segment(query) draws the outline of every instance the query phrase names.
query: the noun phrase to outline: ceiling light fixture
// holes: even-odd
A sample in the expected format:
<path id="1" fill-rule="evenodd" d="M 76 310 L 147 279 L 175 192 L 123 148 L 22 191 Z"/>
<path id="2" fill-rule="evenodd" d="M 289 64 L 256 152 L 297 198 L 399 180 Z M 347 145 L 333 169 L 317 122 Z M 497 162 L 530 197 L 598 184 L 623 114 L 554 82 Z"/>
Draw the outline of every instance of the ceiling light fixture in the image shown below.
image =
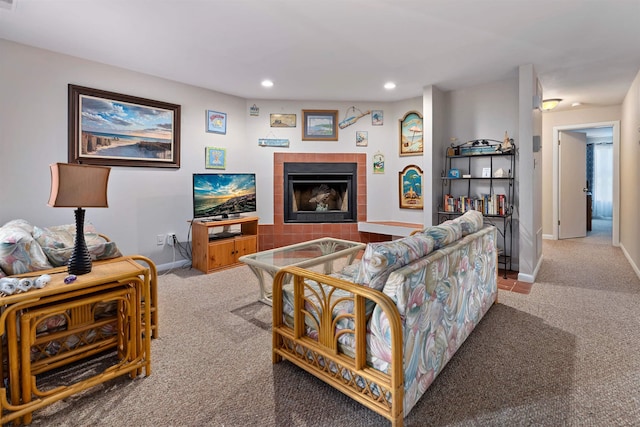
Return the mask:
<path id="1" fill-rule="evenodd" d="M 396 86 L 396 84 L 392 82 L 388 82 L 384 84 L 384 88 L 388 90 L 391 90 L 395 88 Z"/>
<path id="2" fill-rule="evenodd" d="M 272 87 L 274 85 L 273 81 L 267 79 L 262 81 L 261 84 L 264 87 Z"/>
<path id="3" fill-rule="evenodd" d="M 548 111 L 553 109 L 563 100 L 559 98 L 554 98 L 552 99 L 547 99 L 542 101 L 542 110 L 544 111 Z"/>
<path id="4" fill-rule="evenodd" d="M 575 102 L 570 105 L 573 107 L 577 107 L 582 105 L 582 103 L 580 102 Z"/>

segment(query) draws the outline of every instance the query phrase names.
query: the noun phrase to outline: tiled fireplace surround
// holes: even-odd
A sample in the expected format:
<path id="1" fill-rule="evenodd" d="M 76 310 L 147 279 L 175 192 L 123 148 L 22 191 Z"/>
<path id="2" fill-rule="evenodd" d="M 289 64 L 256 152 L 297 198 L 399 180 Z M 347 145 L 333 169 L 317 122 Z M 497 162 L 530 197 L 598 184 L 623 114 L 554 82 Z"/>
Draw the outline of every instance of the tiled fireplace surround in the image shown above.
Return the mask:
<path id="1" fill-rule="evenodd" d="M 363 242 L 372 242 L 390 240 L 390 236 L 364 232 L 359 232 L 357 222 L 349 223 L 311 223 L 307 224 L 293 223 L 284 223 L 283 193 L 284 189 L 284 163 L 295 162 L 302 162 L 333 163 L 342 162 L 357 163 L 357 214 L 358 222 L 363 222 L 367 220 L 367 193 L 366 154 L 362 153 L 274 153 L 274 190 L 274 212 L 273 225 L 259 224 L 259 250 L 265 250 L 323 237 L 330 237 Z"/>

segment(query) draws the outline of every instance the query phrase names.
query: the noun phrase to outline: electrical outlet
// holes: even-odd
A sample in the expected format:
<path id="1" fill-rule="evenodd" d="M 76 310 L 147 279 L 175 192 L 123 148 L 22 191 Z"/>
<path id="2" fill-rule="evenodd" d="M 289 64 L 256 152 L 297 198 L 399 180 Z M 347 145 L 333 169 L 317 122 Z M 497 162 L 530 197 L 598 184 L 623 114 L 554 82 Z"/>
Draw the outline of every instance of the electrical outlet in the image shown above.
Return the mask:
<path id="1" fill-rule="evenodd" d="M 176 234 L 171 232 L 169 233 L 167 233 L 167 244 L 170 246 L 174 246 L 175 242 L 177 241 Z"/>
<path id="2" fill-rule="evenodd" d="M 155 237 L 157 237 L 157 245 L 160 246 L 164 245 L 165 241 L 165 235 L 163 234 L 159 234 Z"/>

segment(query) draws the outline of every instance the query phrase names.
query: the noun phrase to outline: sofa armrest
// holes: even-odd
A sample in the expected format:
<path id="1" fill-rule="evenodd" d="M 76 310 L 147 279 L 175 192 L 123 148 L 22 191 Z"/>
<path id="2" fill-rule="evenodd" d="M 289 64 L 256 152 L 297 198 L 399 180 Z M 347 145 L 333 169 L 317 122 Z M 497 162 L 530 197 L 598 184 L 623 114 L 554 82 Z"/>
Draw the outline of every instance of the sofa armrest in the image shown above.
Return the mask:
<path id="1" fill-rule="evenodd" d="M 350 395 L 356 394 L 362 397 L 365 392 L 352 381 L 345 387 L 342 369 L 348 369 L 350 378 L 358 378 L 368 384 L 375 384 L 380 392 L 375 405 L 379 405 L 381 401 L 393 406 L 392 413 L 396 416 L 402 413 L 402 406 L 404 390 L 403 373 L 403 334 L 401 320 L 395 305 L 391 299 L 379 291 L 341 279 L 297 267 L 286 267 L 279 271 L 273 281 L 273 363 L 277 363 L 284 358 L 298 365 Z M 368 321 L 365 306 L 366 299 L 372 301 L 388 320 L 388 335 L 391 345 L 391 365 L 385 374 L 367 365 L 367 326 Z M 283 318 L 283 286 L 292 278 L 294 297 L 293 329 L 287 326 Z M 355 338 L 355 351 L 353 359 L 339 352 L 338 341 L 339 335 L 350 332 Z M 316 323 L 318 340 L 305 336 L 305 317 Z M 346 301 L 352 302 L 354 308 L 349 312 L 341 311 L 336 315 L 333 308 Z M 354 329 L 337 329 L 336 324 L 345 318 L 353 320 Z M 345 290 L 350 296 L 334 297 L 336 289 Z M 313 298 L 305 296 L 307 292 L 312 292 Z M 308 307 L 317 312 L 311 314 Z M 314 283 L 320 286 L 310 286 Z"/>
<path id="2" fill-rule="evenodd" d="M 97 233 L 99 237 L 101 237 L 107 241 L 107 242 L 111 242 L 112 241 L 109 236 L 106 235 L 101 233 Z"/>

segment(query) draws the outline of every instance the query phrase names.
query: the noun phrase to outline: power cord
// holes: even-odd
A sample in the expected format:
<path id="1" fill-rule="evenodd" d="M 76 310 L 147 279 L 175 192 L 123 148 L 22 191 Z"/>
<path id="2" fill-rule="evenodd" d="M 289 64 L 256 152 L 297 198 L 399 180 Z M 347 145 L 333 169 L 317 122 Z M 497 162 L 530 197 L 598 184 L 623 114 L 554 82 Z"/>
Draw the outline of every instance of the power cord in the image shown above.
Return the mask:
<path id="1" fill-rule="evenodd" d="M 172 237 L 173 240 L 172 249 L 173 254 L 172 267 L 166 271 L 162 274 L 159 276 L 165 276 L 172 272 L 174 270 L 173 265 L 175 264 L 176 260 L 176 250 L 177 238 L 174 234 Z"/>
<path id="2" fill-rule="evenodd" d="M 191 237 L 191 233 L 192 227 L 190 222 L 187 234 L 187 240 L 184 244 L 177 241 L 177 238 L 174 242 L 174 248 L 178 247 L 178 251 L 182 257 L 190 262 L 182 267 L 185 268 L 192 268 L 192 256 Z"/>

